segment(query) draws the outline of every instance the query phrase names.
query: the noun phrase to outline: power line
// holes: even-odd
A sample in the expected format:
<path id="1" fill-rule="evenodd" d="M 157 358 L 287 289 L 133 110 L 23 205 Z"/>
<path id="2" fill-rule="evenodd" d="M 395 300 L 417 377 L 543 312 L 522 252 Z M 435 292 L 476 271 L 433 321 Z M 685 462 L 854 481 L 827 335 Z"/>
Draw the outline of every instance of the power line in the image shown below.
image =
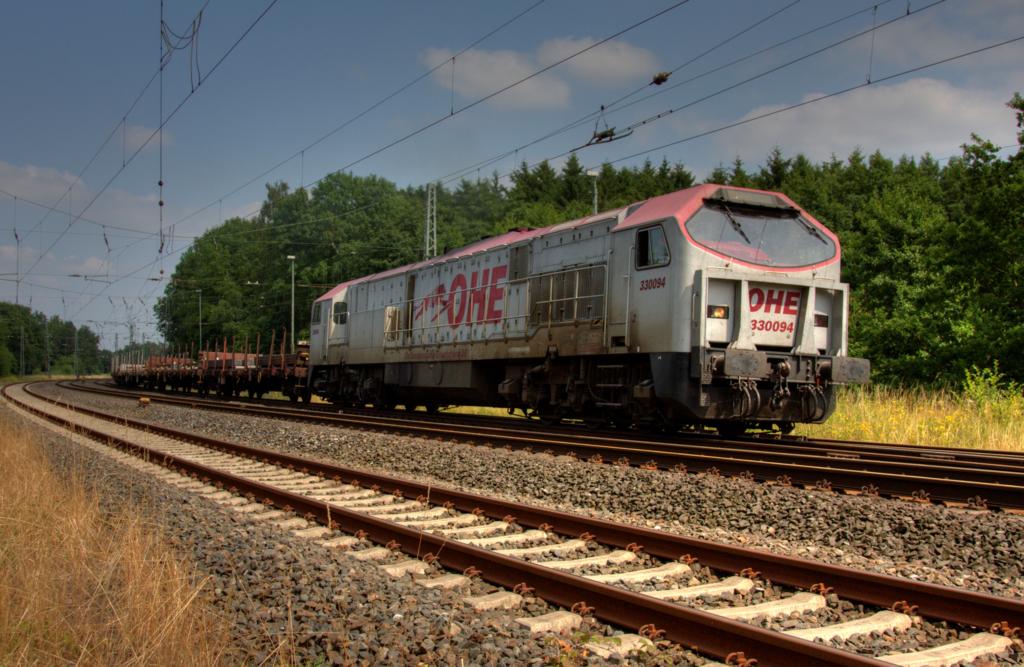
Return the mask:
<path id="1" fill-rule="evenodd" d="M 446 59 L 438 64 L 433 68 L 400 87 L 363 111 L 336 127 L 296 153 L 223 196 L 175 222 L 171 228 L 199 214 L 257 180 L 298 156 L 304 156 L 304 152 L 314 147 L 342 129 L 375 109 L 429 75 L 450 61 Z M 474 47 L 541 5 L 545 0 L 537 0 L 533 4 L 474 41 L 457 53 L 453 58 L 463 54 L 470 49 Z M 159 259 L 136 270 L 136 271 L 155 267 Z M 192 246 L 192 242 L 181 248 L 178 253 Z M 127 248 L 145 239 L 141 239 L 132 244 L 128 244 Z M 312 221 L 303 221 L 298 224 L 308 224 Z M 276 226 L 277 230 L 282 226 Z M 256 232 L 261 230 L 252 230 Z"/>
<path id="2" fill-rule="evenodd" d="M 132 162 L 184 105 L 201 87 L 196 87 L 188 93 L 166 117 L 162 119 L 159 125 L 149 136 L 122 165 L 79 213 L 77 217 L 68 224 L 64 231 L 69 230 L 80 217 L 85 213 L 125 170 Z M 210 77 L 271 9 L 276 5 L 279 0 L 271 0 L 261 13 L 246 29 L 217 61 L 207 73 L 203 80 L 208 80 Z M 63 237 L 63 232 L 50 245 L 35 261 L 26 273 L 31 273 L 41 260 Z"/>
<path id="3" fill-rule="evenodd" d="M 461 55 L 527 14 L 542 4 L 546 0 L 538 0 L 514 16 L 475 40 L 449 59 L 445 59 L 429 70 L 417 76 L 353 116 L 328 131 L 312 142 L 215 200 L 176 221 L 173 226 L 185 222 L 268 175 L 285 164 L 299 157 L 304 158 L 304 153 L 312 149 L 331 137 L 421 81 L 455 58 Z M 305 184 L 299 183 L 300 188 Z"/>
<path id="4" fill-rule="evenodd" d="M 833 48 L 839 44 L 843 43 L 862 35 L 871 31 L 862 31 L 850 37 L 844 38 L 844 39 L 834 43 L 827 47 L 822 48 L 789 62 L 784 65 L 781 65 L 771 69 L 759 75 L 750 78 L 745 81 L 738 84 L 735 84 L 723 90 L 701 99 L 708 99 L 713 96 L 720 93 L 756 79 L 783 68 L 783 67 L 791 65 L 799 61 L 820 53 L 829 48 Z M 285 227 L 313 224 L 333 219 L 334 219 L 338 216 L 330 215 L 326 217 L 310 220 L 304 220 L 293 223 L 288 223 L 285 225 L 276 225 L 271 229 L 279 230 Z M 819 30 L 823 28 L 834 24 L 839 21 L 841 21 L 866 11 L 865 9 L 862 9 L 839 19 L 829 22 L 824 25 L 814 29 L 815 30 Z M 260 228 L 235 232 L 231 235 L 239 235 L 258 234 L 272 228 Z M 611 39 L 636 26 L 641 24 L 645 21 L 652 20 L 653 16 L 634 25 L 607 38 L 604 41 Z M 736 36 L 741 35 L 748 31 L 751 28 L 747 28 L 736 33 L 732 36 L 719 43 L 719 46 L 726 43 L 731 39 L 734 39 Z M 155 267 L 156 261 L 155 261 L 127 274 L 130 276 L 138 271 L 153 267 Z M 946 0 L 937 0 L 937 1 L 920 9 L 916 10 L 911 13 L 916 13 L 941 3 Z M 751 26 L 752 27 L 760 24 L 772 16 L 778 13 L 776 12 L 775 14 L 771 14 L 767 17 L 760 19 Z M 894 21 L 890 21 L 876 26 L 871 29 L 879 29 L 893 22 Z M 679 3 L 663 11 L 662 13 L 664 13 L 684 3 Z M 576 55 L 579 55 L 582 51 L 575 54 L 564 59 L 560 62 L 563 62 Z M 376 204 L 372 202 L 364 207 L 359 208 L 368 208 Z M 523 81 L 527 80 L 529 77 L 523 79 L 518 82 L 510 85 L 517 85 Z M 784 40 L 776 45 L 787 43 L 792 40 Z M 476 104 L 488 98 L 482 98 L 472 104 Z M 907 14 L 893 20 L 898 20 L 911 14 Z M 491 94 L 490 97 L 500 93 L 502 91 L 498 91 Z M 254 215 L 259 212 L 257 210 L 248 215 Z M 594 44 L 587 48 L 592 48 L 598 44 Z M 538 74 L 538 72 L 536 72 L 529 76 L 534 76 Z M 692 62 L 696 60 L 695 57 L 688 62 Z M 742 60 L 748 58 L 749 56 L 739 59 Z M 469 108 L 470 105 L 468 105 L 462 109 Z M 568 152 L 560 154 L 565 156 Z M 806 32 L 801 34 L 804 35 L 809 34 Z M 324 179 L 322 178 L 316 182 L 322 181 Z M 190 244 L 186 248 L 190 247 L 194 244 Z M 660 14 L 656 14 L 655 17 L 659 15 Z M 710 50 L 706 52 L 705 53 L 710 52 Z M 759 53 L 764 51 L 763 49 Z M 683 66 L 680 66 L 677 70 Z M 695 104 L 695 102 L 690 104 Z"/>
<path id="5" fill-rule="evenodd" d="M 98 293 L 94 294 L 92 299 L 76 311 L 75 316 L 93 303 L 95 299 L 105 295 L 106 290 L 115 283 L 133 276 L 144 270 L 153 268 L 159 263 L 159 257 L 123 275 Z M 374 207 L 382 200 L 378 199 L 368 203 L 334 214 L 313 220 L 302 221 L 288 226 L 300 224 L 311 224 L 332 219 L 336 219 Z M 197 237 L 191 242 L 175 250 L 171 251 L 168 255 L 178 254 L 186 251 L 197 243 L 200 237 Z M 279 229 L 285 225 L 274 226 L 274 229 Z M 261 230 L 247 230 L 255 233 Z"/>
<path id="6" fill-rule="evenodd" d="M 681 0 L 655 13 L 592 44 L 539 69 L 532 73 L 520 79 L 457 109 L 453 109 L 451 113 L 426 124 L 415 130 L 345 165 L 336 171 L 343 172 L 360 163 L 410 139 L 448 120 L 540 75 L 607 42 L 650 22 L 688 3 L 690 0 Z"/>
<path id="7" fill-rule="evenodd" d="M 682 105 L 672 108 L 626 126 L 626 130 L 632 130 L 703 102 L 796 64 L 847 43 L 864 35 L 870 34 L 873 39 L 878 30 L 892 24 L 932 8 L 947 0 L 936 0 L 929 4 L 857 33 L 841 39 L 822 47 L 776 66 Z"/>
<path id="8" fill-rule="evenodd" d="M 152 75 L 123 114 L 121 120 L 114 126 L 86 164 L 79 172 L 52 207 L 43 206 L 47 211 L 39 221 L 28 232 L 29 236 L 35 231 L 71 192 L 74 186 L 78 184 L 85 173 L 91 166 L 116 134 L 119 128 L 126 134 L 127 128 L 127 119 L 144 96 L 150 87 L 158 77 L 162 69 L 161 65 Z M 209 5 L 212 0 L 206 0 L 200 13 Z"/>
<path id="9" fill-rule="evenodd" d="M 432 127 L 433 127 L 450 118 L 474 107 L 540 75 L 574 58 L 632 30 L 658 18 L 689 2 L 689 0 L 679 0 L 679 1 L 662 10 L 661 10 L 610 35 L 595 43 L 581 49 L 526 76 L 495 91 L 457 109 L 453 109 L 449 115 L 428 124 L 413 132 L 406 135 L 343 167 L 336 171 L 343 171 L 365 160 L 413 137 Z M 137 270 L 141 270 L 153 266 L 161 260 L 160 256 L 155 261 Z M 180 104 L 171 114 L 171 117 L 182 106 Z M 270 7 L 278 1 L 273 0 Z M 191 94 L 181 102 L 186 101 Z M 323 178 L 313 182 L 320 182 Z M 162 128 L 164 123 L 160 123 Z M 150 138 L 156 134 L 156 131 Z M 212 206 L 212 203 L 206 207 Z M 268 11 L 269 7 L 264 12 Z"/>
<path id="10" fill-rule="evenodd" d="M 802 0 L 794 0 L 788 4 L 774 11 L 717 43 L 670 70 L 666 74 L 670 76 L 683 69 L 750 31 L 760 26 L 798 4 Z M 616 106 L 627 99 L 653 85 L 660 85 L 653 82 L 641 86 L 609 103 L 602 106 L 602 110 L 607 110 Z M 883 0 L 882 4 L 891 0 Z"/>
<path id="11" fill-rule="evenodd" d="M 867 12 L 871 12 L 875 8 L 892 0 L 883 0 L 882 2 L 868 6 L 827 22 L 721 65 L 715 67 L 687 79 L 668 86 L 662 87 L 648 95 L 621 106 L 619 104 L 636 93 L 649 87 L 645 85 L 609 104 L 605 105 L 605 112 L 617 112 L 678 88 L 687 84 L 754 58 L 820 31 L 831 27 Z M 468 173 L 489 166 L 530 147 L 583 125 L 597 117 L 601 112 L 591 112 L 540 137 L 503 153 L 450 173 L 439 179 L 442 183 L 449 183 L 464 177 Z M 716 48 L 727 44 L 732 38 L 728 38 L 716 44 Z M 672 71 L 676 71 L 693 62 L 698 58 L 694 58 Z M 755 25 L 762 23 L 775 14 L 758 21 Z"/>
<path id="12" fill-rule="evenodd" d="M 861 31 L 820 48 L 725 87 L 682 105 L 630 125 L 626 128 L 631 130 L 681 110 L 686 109 L 791 66 L 795 64 L 851 41 L 866 34 L 874 34 L 874 32 L 891 24 L 932 8 L 947 0 L 936 0 L 931 3 L 915 10 L 909 11 L 881 24 L 876 24 L 871 28 Z M 576 152 L 578 148 L 573 148 L 562 152 L 556 155 L 547 157 L 543 161 L 554 160 Z M 622 106 L 615 110 L 617 112 L 657 95 L 660 91 Z M 677 86 L 702 77 L 716 70 L 712 70 L 677 84 Z M 867 10 L 873 10 L 873 6 Z M 504 175 L 509 176 L 511 172 Z"/>
<path id="13" fill-rule="evenodd" d="M 649 149 L 641 151 L 606 162 L 608 164 L 614 164 L 650 153 L 714 134 L 822 101 L 864 88 L 968 57 L 1024 40 L 1024 35 L 1013 38 L 908 69 L 876 79 L 865 82 L 778 109 L 734 122 Z"/>
<path id="14" fill-rule="evenodd" d="M 155 233 L 142 231 L 98 221 L 80 216 L 79 220 L 107 229 L 113 229 L 141 235 L 151 236 L 155 236 Z M 0 193 L 22 202 L 44 209 L 51 212 L 56 211 L 63 213 L 64 211 L 56 208 L 55 206 L 49 206 L 41 203 L 10 192 L 6 189 L 0 188 Z M 50 233 L 59 233 L 57 232 L 44 232 L 36 231 L 35 234 Z"/>

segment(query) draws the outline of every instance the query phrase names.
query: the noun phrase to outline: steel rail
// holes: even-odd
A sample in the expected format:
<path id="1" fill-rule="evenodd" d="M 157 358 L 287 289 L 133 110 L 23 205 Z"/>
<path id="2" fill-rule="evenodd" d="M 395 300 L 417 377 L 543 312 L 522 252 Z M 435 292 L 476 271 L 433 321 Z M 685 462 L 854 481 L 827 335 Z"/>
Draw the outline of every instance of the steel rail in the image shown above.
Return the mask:
<path id="1" fill-rule="evenodd" d="M 324 523 L 335 522 L 349 532 L 363 531 L 376 543 L 397 543 L 404 552 L 419 557 L 431 553 L 447 568 L 464 571 L 473 566 L 486 581 L 508 588 L 524 583 L 540 597 L 563 607 L 571 607 L 580 601 L 593 609 L 594 617 L 630 629 L 651 623 L 670 640 L 718 657 L 723 657 L 740 650 L 765 665 L 807 665 L 830 664 L 846 666 L 883 665 L 882 661 L 782 634 L 594 581 L 398 524 L 229 473 L 129 441 L 48 413 L 13 398 L 4 386 L 3 395 L 22 407 L 52 422 L 165 466 L 268 500 L 277 506 L 315 518 Z M 150 428 L 145 424 L 108 415 L 116 423 L 151 432 L 164 431 Z M 178 438 L 204 443 L 207 438 L 179 431 Z M 39 399 L 60 405 L 58 401 L 37 395 L 26 388 L 26 392 Z M 90 409 L 77 409 L 81 413 L 101 417 Z M 256 458 L 275 460 L 262 451 Z"/>
<path id="2" fill-rule="evenodd" d="M 921 461 L 983 465 L 998 469 L 1024 471 L 1024 452 L 937 447 L 865 441 L 826 439 L 775 434 L 742 436 L 725 439 L 716 434 L 696 432 L 651 434 L 632 431 L 590 431 L 578 425 L 542 425 L 535 421 L 519 418 L 451 413 L 436 415 L 417 413 L 415 418 L 420 421 L 441 421 L 446 424 L 475 425 L 502 430 L 511 429 L 521 432 L 525 429 L 541 431 L 549 435 L 562 434 L 583 438 L 605 438 L 620 443 L 642 443 L 673 447 L 684 445 L 706 446 L 710 444 L 736 446 L 741 445 L 748 451 L 807 453 L 842 458 L 860 458 L 868 454 L 879 460 L 916 462 Z M 223 398 L 212 396 L 198 399 L 214 405 L 222 401 L 239 405 L 259 405 L 288 414 L 307 414 L 311 412 L 336 413 L 339 407 L 308 404 L 301 408 L 291 407 L 281 399 Z M 377 409 L 345 407 L 346 414 L 390 419 L 399 418 Z M 134 395 L 147 391 L 147 395 L 160 397 L 168 394 L 155 390 L 128 390 L 100 385 L 105 391 Z M 87 391 L 97 391 L 95 387 L 74 383 L 59 382 L 58 384 Z"/>
<path id="3" fill-rule="evenodd" d="M 702 540 L 644 528 L 506 501 L 389 476 L 379 475 L 293 455 L 256 448 L 185 431 L 155 425 L 87 408 L 73 407 L 77 411 L 121 424 L 243 456 L 260 459 L 277 465 L 288 466 L 363 486 L 377 485 L 384 491 L 411 497 L 425 496 L 437 504 L 450 503 L 459 510 L 469 512 L 479 509 L 492 518 L 514 517 L 520 525 L 538 527 L 547 523 L 554 532 L 566 535 L 590 533 L 601 543 L 623 548 L 631 544 L 639 544 L 651 555 L 671 560 L 690 555 L 711 568 L 732 573 L 751 568 L 775 582 L 806 589 L 823 582 L 842 598 L 887 608 L 902 600 L 917 606 L 920 615 L 982 628 L 1005 622 L 1014 627 L 1024 627 L 1024 601 L 863 571 L 851 568 Z M 59 400 L 40 395 L 26 387 L 25 391 L 36 398 L 57 405 L 68 405 Z M 452 542 L 441 539 L 449 550 Z"/>
<path id="4" fill-rule="evenodd" d="M 246 415 L 256 415 L 367 429 L 380 429 L 431 438 L 457 438 L 481 443 L 550 450 L 555 453 L 589 456 L 597 455 L 609 462 L 623 456 L 638 465 L 651 462 L 664 470 L 682 464 L 690 471 L 714 471 L 731 476 L 750 475 L 761 481 L 785 480 L 789 485 L 814 486 L 899 497 L 913 497 L 925 491 L 928 500 L 969 504 L 979 497 L 989 506 L 1013 510 L 1024 510 L 1024 471 L 916 462 L 912 464 L 881 460 L 829 456 L 827 452 L 790 454 L 766 448 L 756 452 L 747 451 L 733 443 L 718 442 L 712 445 L 689 445 L 634 441 L 626 443 L 602 436 L 573 434 L 569 436 L 525 433 L 521 431 L 423 422 L 415 419 L 380 416 L 333 414 L 297 409 L 261 408 L 237 403 L 207 402 L 200 399 L 160 395 L 150 397 L 154 401 Z"/>

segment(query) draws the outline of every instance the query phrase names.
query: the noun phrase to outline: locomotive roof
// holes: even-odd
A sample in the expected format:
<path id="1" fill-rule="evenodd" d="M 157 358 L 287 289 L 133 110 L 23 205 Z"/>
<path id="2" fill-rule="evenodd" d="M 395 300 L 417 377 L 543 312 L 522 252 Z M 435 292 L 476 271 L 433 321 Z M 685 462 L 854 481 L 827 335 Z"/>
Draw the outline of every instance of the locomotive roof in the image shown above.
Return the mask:
<path id="1" fill-rule="evenodd" d="M 703 204 L 705 199 L 715 196 L 721 190 L 726 196 L 730 193 L 749 193 L 755 196 L 776 198 L 778 205 L 795 208 L 807 219 L 827 232 L 832 236 L 831 232 L 782 193 L 708 183 L 651 198 L 628 206 L 599 213 L 595 215 L 562 222 L 552 226 L 532 229 L 515 229 L 453 249 L 437 257 L 349 280 L 338 285 L 316 299 L 320 301 L 331 298 L 350 286 L 385 278 L 495 249 L 500 247 L 513 245 L 522 241 L 614 218 L 618 221 L 612 231 L 619 231 L 674 216 L 683 225 Z"/>

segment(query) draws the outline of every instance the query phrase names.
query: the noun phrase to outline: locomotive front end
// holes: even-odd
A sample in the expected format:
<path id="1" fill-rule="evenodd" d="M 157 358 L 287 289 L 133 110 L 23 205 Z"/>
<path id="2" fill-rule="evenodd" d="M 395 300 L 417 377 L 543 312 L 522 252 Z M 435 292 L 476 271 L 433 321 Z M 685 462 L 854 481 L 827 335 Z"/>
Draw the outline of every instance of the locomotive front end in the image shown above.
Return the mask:
<path id="1" fill-rule="evenodd" d="M 870 362 L 846 355 L 850 287 L 840 281 L 840 245 L 834 234 L 789 200 L 778 194 L 723 187 L 714 190 L 681 225 L 692 282 L 689 287 L 690 310 L 689 355 L 653 355 L 652 368 L 657 394 L 674 390 L 676 400 L 701 421 L 715 423 L 723 433 L 740 432 L 750 427 L 790 430 L 796 422 L 822 422 L 835 410 L 834 386 L 868 382 Z"/>

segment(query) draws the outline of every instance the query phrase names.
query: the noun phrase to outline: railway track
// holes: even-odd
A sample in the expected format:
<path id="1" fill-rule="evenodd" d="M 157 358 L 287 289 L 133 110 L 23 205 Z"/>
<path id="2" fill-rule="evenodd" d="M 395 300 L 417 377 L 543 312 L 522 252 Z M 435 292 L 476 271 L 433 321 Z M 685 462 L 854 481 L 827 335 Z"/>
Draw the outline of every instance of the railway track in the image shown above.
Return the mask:
<path id="1" fill-rule="evenodd" d="M 556 434 L 578 435 L 582 432 L 594 435 L 601 435 L 623 442 L 659 442 L 663 444 L 678 444 L 721 443 L 742 444 L 753 451 L 765 450 L 822 453 L 838 458 L 857 458 L 867 455 L 893 461 L 928 461 L 1009 466 L 1024 470 L 1024 453 L 1019 452 L 926 446 L 855 440 L 842 440 L 778 434 L 754 434 L 725 439 L 714 431 L 693 430 L 680 433 L 650 432 L 616 429 L 592 430 L 582 424 L 565 423 L 557 425 L 545 425 L 538 420 L 488 415 L 474 415 L 450 412 L 442 413 L 415 412 L 415 419 L 421 421 L 525 430 Z M 199 399 L 198 394 L 184 394 L 204 401 L 263 406 L 303 414 L 310 412 L 338 413 L 341 409 L 348 415 L 388 416 L 414 416 L 406 411 L 347 406 L 343 408 L 329 404 L 303 404 L 301 408 L 285 400 L 238 397 L 224 399 L 214 396 Z M 108 381 L 66 381 L 58 383 L 69 388 L 85 389 L 95 387 L 116 391 L 127 391 Z M 167 396 L 167 392 L 133 389 L 125 395 Z"/>
<path id="2" fill-rule="evenodd" d="M 544 428 L 519 420 L 487 418 L 451 421 L 421 413 L 380 413 L 365 411 L 310 410 L 286 406 L 216 400 L 152 392 L 146 394 L 154 402 L 240 414 L 313 422 L 322 424 L 374 430 L 563 454 L 600 463 L 615 463 L 682 471 L 740 476 L 759 481 L 855 494 L 869 494 L 922 502 L 940 502 L 953 505 L 1024 512 L 1024 457 L 1013 453 L 954 450 L 870 443 L 859 451 L 860 443 L 808 442 L 756 439 L 727 441 L 716 438 L 654 438 L 633 433 L 592 433 L 576 428 Z M 60 383 L 65 388 L 136 399 L 141 394 L 92 383 Z"/>
<path id="3" fill-rule="evenodd" d="M 170 468 L 164 478 L 206 492 L 211 499 L 244 512 L 264 515 L 331 546 L 351 548 L 354 559 L 382 559 L 382 569 L 396 576 L 414 575 L 426 587 L 467 587 L 472 575 L 509 590 L 467 599 L 467 605 L 514 605 L 528 591 L 569 610 L 519 621 L 537 631 L 578 626 L 585 614 L 648 635 L 625 635 L 620 648 L 641 647 L 654 638 L 665 638 L 735 664 L 835 664 L 844 665 L 891 664 L 940 665 L 1008 651 L 1015 641 L 1001 633 L 1024 625 L 1024 602 L 682 537 L 657 531 L 564 513 L 355 470 L 135 421 L 43 396 L 28 386 L 5 387 L 6 398 L 46 419 Z M 873 630 L 898 636 L 931 620 L 940 620 L 972 628 L 970 637 L 911 652 L 868 655 L 838 648 L 865 649 L 853 639 Z M 782 632 L 765 629 L 757 619 L 789 614 L 813 614 L 833 621 L 829 625 Z M 841 600 L 868 606 L 863 612 L 844 619 L 822 611 Z M 722 596 L 744 596 L 759 588 L 764 599 L 753 605 L 720 604 Z"/>

